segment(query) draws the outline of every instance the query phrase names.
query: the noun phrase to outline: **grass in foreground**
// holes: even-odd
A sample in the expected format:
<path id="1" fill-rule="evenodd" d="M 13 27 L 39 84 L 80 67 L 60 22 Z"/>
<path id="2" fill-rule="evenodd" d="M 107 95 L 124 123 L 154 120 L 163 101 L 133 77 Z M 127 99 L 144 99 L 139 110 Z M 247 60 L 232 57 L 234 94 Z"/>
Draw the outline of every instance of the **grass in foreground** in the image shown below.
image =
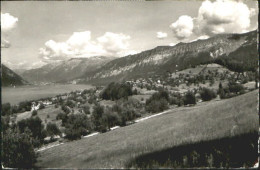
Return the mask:
<path id="1" fill-rule="evenodd" d="M 125 127 L 120 128 L 106 133 L 76 141 L 70 142 L 41 152 L 37 165 L 40 167 L 63 168 L 121 168 L 126 167 L 129 162 L 136 159 L 142 155 L 165 150 L 178 146 L 192 144 L 205 141 L 210 141 L 227 137 L 233 137 L 252 132 L 257 132 L 259 123 L 257 111 L 257 99 L 258 91 L 254 91 L 249 93 L 229 99 L 218 101 L 205 102 L 198 106 L 177 108 L 166 114 L 138 123 Z"/>
<path id="2" fill-rule="evenodd" d="M 232 138 L 228 137 L 221 139 L 184 145 L 158 151 L 142 155 L 130 161 L 127 165 L 128 168 L 161 168 L 159 167 L 168 168 L 183 168 L 214 167 L 223 168 L 234 167 L 232 168 L 247 167 L 245 168 L 252 167 L 256 163 L 258 158 L 257 148 L 258 133 L 256 132 L 246 134 L 237 136 Z"/>

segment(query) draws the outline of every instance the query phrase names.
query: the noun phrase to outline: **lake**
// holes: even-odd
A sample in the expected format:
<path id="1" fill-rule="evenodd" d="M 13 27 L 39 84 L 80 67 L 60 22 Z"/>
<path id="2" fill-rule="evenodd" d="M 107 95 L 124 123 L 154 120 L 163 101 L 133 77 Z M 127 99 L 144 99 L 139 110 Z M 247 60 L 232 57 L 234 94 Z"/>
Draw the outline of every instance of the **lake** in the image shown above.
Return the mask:
<path id="1" fill-rule="evenodd" d="M 35 100 L 47 97 L 53 97 L 59 94 L 61 94 L 77 90 L 81 90 L 93 88 L 94 87 L 90 85 L 78 84 L 54 84 L 50 85 L 43 85 L 35 86 L 37 85 L 22 86 L 14 88 L 10 87 L 2 87 L 2 103 L 6 103 L 8 102 L 11 104 L 17 104 L 22 101 L 29 100 Z"/>

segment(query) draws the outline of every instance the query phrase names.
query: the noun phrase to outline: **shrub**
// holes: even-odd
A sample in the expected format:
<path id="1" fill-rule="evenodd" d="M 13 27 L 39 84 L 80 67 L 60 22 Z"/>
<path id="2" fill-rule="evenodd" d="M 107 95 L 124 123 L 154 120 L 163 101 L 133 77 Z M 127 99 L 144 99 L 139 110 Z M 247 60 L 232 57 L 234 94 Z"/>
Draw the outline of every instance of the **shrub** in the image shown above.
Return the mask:
<path id="1" fill-rule="evenodd" d="M 169 104 L 170 102 L 170 105 L 178 105 L 178 98 L 176 97 L 171 97 L 170 100 Z"/>
<path id="2" fill-rule="evenodd" d="M 232 92 L 237 93 L 244 90 L 244 89 L 243 85 L 233 82 L 229 82 L 228 86 L 231 93 Z"/>
<path id="3" fill-rule="evenodd" d="M 184 105 L 184 101 L 185 100 L 181 99 L 178 101 L 178 105 L 179 107 Z"/>
<path id="4" fill-rule="evenodd" d="M 166 99 L 164 100 L 169 101 L 169 96 L 168 92 L 162 90 L 158 92 L 153 94 L 150 98 L 146 100 L 146 105 L 147 105 L 153 101 L 153 100 L 157 101 L 155 100 Z"/>
<path id="5" fill-rule="evenodd" d="M 185 94 L 184 99 L 184 105 L 191 104 L 196 104 L 196 99 L 194 93 L 190 91 L 189 91 Z"/>
<path id="6" fill-rule="evenodd" d="M 216 93 L 212 90 L 207 88 L 203 88 L 200 93 L 200 95 L 203 101 L 209 101 L 213 99 L 214 98 L 216 98 Z"/>

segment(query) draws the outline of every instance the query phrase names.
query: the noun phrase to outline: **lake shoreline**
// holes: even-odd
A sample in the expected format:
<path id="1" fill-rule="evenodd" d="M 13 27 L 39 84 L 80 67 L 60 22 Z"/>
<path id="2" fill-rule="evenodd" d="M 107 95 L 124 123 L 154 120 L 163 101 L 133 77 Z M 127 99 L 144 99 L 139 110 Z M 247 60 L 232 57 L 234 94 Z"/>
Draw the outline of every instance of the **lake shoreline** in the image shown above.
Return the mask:
<path id="1" fill-rule="evenodd" d="M 15 88 L 11 87 L 2 87 L 2 104 L 5 103 L 9 103 L 12 105 L 18 104 L 19 102 L 29 100 L 37 100 L 42 98 L 53 97 L 57 95 L 66 93 L 77 90 L 81 90 L 94 88 L 94 86 L 87 84 L 52 84 L 50 85 L 34 85 L 20 86 Z"/>

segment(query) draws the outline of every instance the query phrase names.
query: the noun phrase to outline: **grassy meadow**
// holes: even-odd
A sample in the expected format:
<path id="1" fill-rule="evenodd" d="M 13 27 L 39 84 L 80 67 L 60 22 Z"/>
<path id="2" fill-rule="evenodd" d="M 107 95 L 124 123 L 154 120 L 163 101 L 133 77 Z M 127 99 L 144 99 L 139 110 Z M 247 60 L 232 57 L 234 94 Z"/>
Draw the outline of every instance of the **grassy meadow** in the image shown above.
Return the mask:
<path id="1" fill-rule="evenodd" d="M 60 119 L 59 121 L 56 120 L 56 116 L 63 111 L 61 109 L 60 107 L 56 109 L 54 105 L 50 105 L 43 109 L 37 111 L 38 118 L 39 117 L 42 121 L 45 126 L 48 122 L 55 123 L 56 123 L 60 125 L 61 123 Z M 30 111 L 26 111 L 26 112 L 15 114 L 17 115 L 16 118 L 16 122 L 18 122 L 24 119 L 30 118 L 32 114 L 32 112 Z"/>
<path id="2" fill-rule="evenodd" d="M 6 103 L 8 102 L 13 105 L 13 104 L 17 104 L 22 101 L 29 100 L 35 100 L 48 97 L 53 97 L 59 94 L 61 94 L 77 90 L 88 89 L 92 88 L 92 86 L 91 85 L 77 84 L 79 85 L 71 84 L 56 84 L 54 85 L 42 85 L 36 86 L 32 85 L 24 86 L 20 86 L 15 88 L 9 87 L 3 87 L 2 90 L 2 103 Z"/>
<path id="3" fill-rule="evenodd" d="M 250 134 L 255 134 L 258 130 L 259 120 L 257 112 L 258 99 L 257 101 L 258 91 L 256 90 L 246 94 L 229 99 L 214 101 L 204 102 L 191 107 L 182 107 L 176 108 L 166 114 L 141 122 L 114 130 L 106 133 L 83 139 L 66 143 L 62 145 L 45 150 L 40 153 L 37 164 L 38 167 L 49 168 L 111 168 L 138 167 L 153 167 L 153 165 L 147 165 L 142 157 L 149 154 L 171 151 L 173 148 L 191 144 L 197 144 L 204 142 L 220 141 L 230 137 L 235 138 L 242 135 L 249 135 L 248 142 L 252 141 Z M 171 167 L 175 167 L 170 163 L 174 163 L 174 159 L 167 163 Z M 141 166 L 139 160 L 143 160 L 144 166 Z M 228 145 L 234 141 L 224 142 Z M 154 160 L 155 164 L 160 165 L 157 160 Z M 178 159 L 182 159 L 184 155 L 180 155 Z M 185 152 L 188 153 L 193 151 L 191 150 Z M 252 152 L 257 152 L 257 148 L 256 150 Z"/>

